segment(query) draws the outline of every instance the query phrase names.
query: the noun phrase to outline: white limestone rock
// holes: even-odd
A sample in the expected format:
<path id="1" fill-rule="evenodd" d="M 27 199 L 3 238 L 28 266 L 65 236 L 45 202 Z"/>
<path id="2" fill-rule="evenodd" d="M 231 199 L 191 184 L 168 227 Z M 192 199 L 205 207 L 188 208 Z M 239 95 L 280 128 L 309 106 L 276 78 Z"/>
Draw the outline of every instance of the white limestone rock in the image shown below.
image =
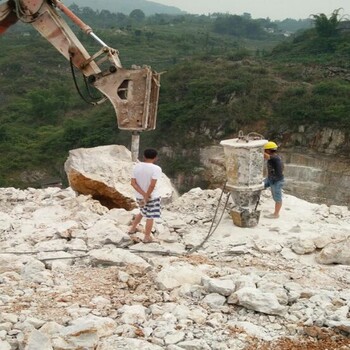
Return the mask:
<path id="1" fill-rule="evenodd" d="M 160 289 L 165 290 L 170 290 L 181 286 L 184 284 L 194 284 L 201 285 L 201 279 L 206 275 L 199 269 L 190 264 L 182 263 L 176 263 L 171 265 L 167 265 L 158 273 L 156 277 L 155 282 Z"/>
<path id="2" fill-rule="evenodd" d="M 258 289 L 250 288 L 242 288 L 231 295 L 227 303 L 234 303 L 245 307 L 252 310 L 271 315 L 282 315 L 286 311 L 286 307 L 280 305 L 277 298 L 275 294 L 271 293 L 264 293 Z"/>
<path id="3" fill-rule="evenodd" d="M 203 308 L 198 306 L 192 310 L 191 311 L 188 317 L 191 320 L 200 325 L 204 324 L 206 321 L 208 316 L 208 312 Z"/>
<path id="4" fill-rule="evenodd" d="M 66 249 L 71 252 L 78 253 L 84 252 L 87 250 L 87 246 L 84 240 L 80 239 L 70 239 L 66 244 Z"/>
<path id="5" fill-rule="evenodd" d="M 253 273 L 252 274 L 246 275 L 238 275 L 234 280 L 235 285 L 237 290 L 244 288 L 256 288 L 256 285 L 257 283 L 261 278 L 257 275 Z"/>
<path id="6" fill-rule="evenodd" d="M 40 328 L 40 332 L 45 334 L 51 337 L 52 335 L 60 333 L 64 328 L 65 327 L 53 321 L 49 321 L 51 322 L 47 322 Z"/>
<path id="7" fill-rule="evenodd" d="M 348 333 L 346 334 L 350 334 L 350 321 L 348 320 L 344 320 L 340 321 L 331 321 L 327 322 L 327 325 L 333 328 L 335 328 L 339 330 Z"/>
<path id="8" fill-rule="evenodd" d="M 64 251 L 66 247 L 67 241 L 64 239 L 52 239 L 50 240 L 46 240 L 38 243 L 34 245 L 34 250 L 43 252 L 48 251 L 52 252 L 55 251 Z"/>
<path id="9" fill-rule="evenodd" d="M 166 335 L 164 339 L 165 344 L 167 345 L 176 344 L 184 340 L 186 335 L 186 333 L 182 331 L 176 331 Z"/>
<path id="10" fill-rule="evenodd" d="M 25 261 L 22 256 L 20 256 L 13 254 L 0 254 L 0 274 L 7 272 L 21 272 Z"/>
<path id="11" fill-rule="evenodd" d="M 177 344 L 181 349 L 192 350 L 211 350 L 210 346 L 208 344 L 205 340 L 199 339 L 195 339 L 193 340 L 188 340 L 181 342 Z"/>
<path id="12" fill-rule="evenodd" d="M 121 249 L 113 247 L 105 247 L 105 248 L 93 250 L 89 252 L 92 264 L 95 266 L 103 265 L 108 266 L 121 266 L 134 265 L 142 268 L 146 270 L 150 270 L 152 266 L 140 257 L 126 250 Z"/>
<path id="13" fill-rule="evenodd" d="M 338 217 L 339 218 L 345 218 L 349 216 L 350 214 L 348 208 L 349 207 L 343 206 L 331 205 L 329 208 L 329 213 Z"/>
<path id="14" fill-rule="evenodd" d="M 0 321 L 3 322 L 9 322 L 13 323 L 13 324 L 18 322 L 18 315 L 14 313 L 10 313 L 2 312 L 0 315 Z"/>
<path id="15" fill-rule="evenodd" d="M 0 349 L 3 350 L 11 350 L 12 348 L 10 344 L 6 341 L 4 340 L 0 340 Z"/>
<path id="16" fill-rule="evenodd" d="M 13 219 L 11 216 L 6 213 L 2 212 L 0 212 L 0 232 L 6 231 L 10 229 Z"/>
<path id="17" fill-rule="evenodd" d="M 254 324 L 250 322 L 244 321 L 240 321 L 234 322 L 236 321 L 231 321 L 227 323 L 227 324 L 232 327 L 237 327 L 242 328 L 250 335 L 259 339 L 262 339 L 266 341 L 270 341 L 273 339 L 272 338 L 264 327 L 259 325 Z"/>
<path id="18" fill-rule="evenodd" d="M 129 225 L 132 220 L 133 216 L 131 212 L 126 210 L 122 208 L 114 208 L 110 210 L 103 216 L 103 219 L 108 220 L 108 219 L 113 221 L 117 225 Z"/>
<path id="19" fill-rule="evenodd" d="M 57 223 L 55 226 L 55 228 L 57 232 L 58 235 L 62 238 L 68 239 L 72 237 L 72 232 L 80 228 L 80 224 L 74 220 L 68 220 L 66 221 L 61 223 Z"/>
<path id="20" fill-rule="evenodd" d="M 124 305 L 124 306 L 118 309 L 118 313 L 122 314 L 121 315 L 120 320 L 122 323 L 129 324 L 142 324 L 147 320 L 146 313 L 146 309 L 144 306 L 140 305 Z"/>
<path id="21" fill-rule="evenodd" d="M 118 271 L 118 280 L 124 283 L 127 283 L 128 279 L 129 281 L 130 276 L 129 274 L 123 271 Z"/>
<path id="22" fill-rule="evenodd" d="M 28 339 L 25 343 L 25 350 L 39 350 L 37 349 L 44 350 L 53 350 L 52 344 L 50 338 L 41 332 L 36 330 L 33 330 L 29 335 Z"/>
<path id="23" fill-rule="evenodd" d="M 322 204 L 318 206 L 315 209 L 315 213 L 319 215 L 324 218 L 326 218 L 330 215 L 329 208 L 326 204 Z"/>
<path id="24" fill-rule="evenodd" d="M 135 339 L 117 336 L 114 336 L 102 339 L 101 340 L 96 350 L 109 350 L 114 349 L 133 350 L 137 349 L 148 350 L 162 350 L 165 348 L 156 344 L 152 344 L 152 343 L 142 339 Z"/>
<path id="25" fill-rule="evenodd" d="M 311 253 L 315 251 L 316 249 L 316 247 L 313 240 L 312 239 L 304 238 L 300 239 L 296 239 L 293 243 L 291 247 L 292 250 L 297 254 L 302 255 Z"/>
<path id="26" fill-rule="evenodd" d="M 96 296 L 91 300 L 90 304 L 97 309 L 102 309 L 111 305 L 111 300 L 102 296 Z"/>
<path id="27" fill-rule="evenodd" d="M 257 250 L 263 253 L 277 253 L 281 251 L 282 249 L 282 245 L 277 242 L 273 240 L 267 239 L 259 239 L 254 241 L 254 245 Z"/>
<path id="28" fill-rule="evenodd" d="M 51 225 L 55 226 L 57 222 L 58 223 L 59 223 L 66 220 L 65 219 L 70 217 L 70 212 L 65 208 L 58 204 L 54 204 L 52 205 L 39 208 L 33 212 L 32 216 L 32 220 L 35 221 L 35 222 L 37 226 L 41 225 L 45 225 L 48 227 L 52 226 Z"/>
<path id="29" fill-rule="evenodd" d="M 288 302 L 290 304 L 291 304 L 297 301 L 300 297 L 302 292 L 302 288 L 298 283 L 292 282 L 288 282 L 284 284 L 284 287 L 287 292 Z"/>
<path id="30" fill-rule="evenodd" d="M 124 208 L 129 210 L 135 207 L 134 190 L 130 184 L 132 169 L 134 165 L 131 159 L 131 153 L 126 147 L 119 145 L 111 145 L 92 148 L 81 148 L 69 151 L 69 156 L 64 165 L 65 170 L 71 187 L 80 193 L 86 194 L 90 194 L 97 198 L 105 205 L 110 208 Z M 160 194 L 164 202 L 171 201 L 177 193 L 164 173 L 158 183 Z"/>
<path id="31" fill-rule="evenodd" d="M 35 329 L 39 329 L 41 327 L 45 324 L 45 321 L 42 320 L 34 317 L 30 317 L 26 318 L 26 320 L 27 323 L 32 325 Z"/>
<path id="32" fill-rule="evenodd" d="M 112 318 L 108 317 L 102 317 L 91 315 L 87 315 L 89 316 L 79 318 L 71 322 L 72 326 L 76 326 L 80 327 L 85 324 L 88 328 L 90 324 L 91 325 L 92 325 L 96 328 L 98 336 L 101 337 L 111 336 L 114 333 L 116 324 L 115 323 L 115 322 Z"/>
<path id="33" fill-rule="evenodd" d="M 96 349 L 99 342 L 99 338 L 96 332 L 96 329 L 93 328 L 77 330 L 67 327 L 64 333 L 57 335 L 52 338 L 53 349 L 58 349 L 67 350 L 74 349 Z"/>
<path id="34" fill-rule="evenodd" d="M 224 296 L 228 296 L 232 294 L 233 293 L 235 289 L 235 285 L 233 281 L 229 279 L 216 279 L 204 277 L 203 279 L 202 277 L 202 284 L 205 288 L 207 292 L 212 293 L 217 293 Z"/>
<path id="35" fill-rule="evenodd" d="M 226 298 L 223 296 L 217 293 L 212 293 L 205 296 L 205 298 L 201 301 L 206 304 L 211 308 L 214 309 L 220 309 L 226 302 Z"/>
<path id="36" fill-rule="evenodd" d="M 331 243 L 326 246 L 316 257 L 316 261 L 322 264 L 335 264 L 350 265 L 350 238 L 348 238 L 344 241 L 335 243 Z"/>
<path id="37" fill-rule="evenodd" d="M 92 227 L 86 230 L 87 244 L 89 248 L 100 248 L 107 244 L 113 244 L 119 247 L 124 247 L 131 244 L 131 239 L 127 233 L 122 231 L 112 220 L 101 220 L 97 222 Z"/>
<path id="38" fill-rule="evenodd" d="M 50 272 L 51 271 L 46 270 L 45 265 L 40 261 L 36 259 L 31 259 L 27 264 L 23 266 L 21 273 L 21 277 L 22 276 L 24 280 L 40 283 L 52 284 L 52 276 Z"/>
<path id="39" fill-rule="evenodd" d="M 287 292 L 284 287 L 282 283 L 276 283 L 275 281 L 267 280 L 262 280 L 258 282 L 258 289 L 264 293 L 273 293 L 277 298 L 278 302 L 282 305 L 287 305 L 288 303 L 288 297 Z"/>

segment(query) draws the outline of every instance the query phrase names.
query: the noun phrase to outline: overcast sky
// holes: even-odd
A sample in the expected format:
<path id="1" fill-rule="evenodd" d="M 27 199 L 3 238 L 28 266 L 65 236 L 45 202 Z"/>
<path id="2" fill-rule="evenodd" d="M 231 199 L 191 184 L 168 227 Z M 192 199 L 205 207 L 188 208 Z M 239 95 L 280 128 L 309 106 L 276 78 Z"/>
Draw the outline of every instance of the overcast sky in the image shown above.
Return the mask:
<path id="1" fill-rule="evenodd" d="M 273 20 L 279 19 L 292 18 L 296 19 L 303 18 L 307 18 L 312 14 L 325 13 L 328 17 L 335 9 L 344 8 L 339 13 L 342 15 L 350 15 L 350 0 L 264 0 L 153 0 L 154 2 L 177 7 L 186 12 L 198 14 L 206 14 L 217 12 L 241 15 L 245 12 L 252 14 L 252 18 L 264 18 L 268 17 Z"/>

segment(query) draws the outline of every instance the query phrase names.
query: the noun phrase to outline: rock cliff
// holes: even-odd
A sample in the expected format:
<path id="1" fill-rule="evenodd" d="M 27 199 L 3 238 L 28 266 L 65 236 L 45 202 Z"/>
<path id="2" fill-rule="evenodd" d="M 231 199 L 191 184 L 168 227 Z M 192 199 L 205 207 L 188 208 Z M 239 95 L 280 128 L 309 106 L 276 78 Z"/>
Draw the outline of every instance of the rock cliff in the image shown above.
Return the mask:
<path id="1" fill-rule="evenodd" d="M 286 183 L 284 188 L 286 192 L 315 203 L 324 203 L 330 205 L 334 204 L 350 206 L 350 159 L 349 153 L 350 145 L 349 135 L 347 131 L 328 129 L 315 130 L 314 128 L 306 128 L 300 125 L 298 132 L 290 133 L 284 133 L 279 143 L 280 147 L 280 154 L 282 155 L 285 165 L 285 171 Z M 200 150 L 201 162 L 205 168 L 204 177 L 211 186 L 216 187 L 220 187 L 225 181 L 224 155 L 222 147 L 218 146 L 212 146 Z"/>

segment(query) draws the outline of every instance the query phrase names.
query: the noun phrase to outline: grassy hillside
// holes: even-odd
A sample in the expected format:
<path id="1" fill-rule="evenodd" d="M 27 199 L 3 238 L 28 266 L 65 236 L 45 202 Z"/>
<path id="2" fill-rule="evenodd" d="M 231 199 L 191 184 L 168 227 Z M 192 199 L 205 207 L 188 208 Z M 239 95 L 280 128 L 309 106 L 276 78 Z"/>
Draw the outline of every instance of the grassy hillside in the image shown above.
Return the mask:
<path id="1" fill-rule="evenodd" d="M 124 66 L 146 64 L 163 73 L 157 127 L 155 131 L 142 133 L 141 146 L 169 147 L 174 152 L 172 156 L 162 156 L 162 164 L 168 175 L 195 173 L 199 166 L 198 153 L 200 147 L 218 143 L 221 139 L 236 135 L 238 130 L 255 131 L 276 137 L 287 130 L 291 132 L 301 123 L 350 127 L 350 92 L 348 78 L 350 57 L 348 33 L 338 32 L 332 37 L 320 38 L 315 28 L 289 39 L 277 33 L 268 34 L 264 26 L 271 24 L 248 19 L 240 20 L 237 16 L 217 18 L 210 17 L 157 15 L 140 21 L 122 17 L 118 23 L 105 21 L 102 27 L 93 26 L 96 33 L 111 46 L 118 49 Z M 130 146 L 130 133 L 118 131 L 113 109 L 109 103 L 93 108 L 83 102 L 76 94 L 68 62 L 29 26 L 19 24 L 0 38 L 0 84 L 3 88 L 0 92 L 0 186 L 39 186 L 51 177 L 58 177 L 64 180 L 63 164 L 70 149 L 116 143 Z M 79 33 L 79 37 L 91 54 L 99 49 L 92 40 Z M 239 21 L 242 30 L 233 34 L 230 26 Z M 91 17 L 91 12 L 86 15 L 101 22 L 100 14 Z M 332 51 L 325 45 L 325 41 L 331 43 Z"/>

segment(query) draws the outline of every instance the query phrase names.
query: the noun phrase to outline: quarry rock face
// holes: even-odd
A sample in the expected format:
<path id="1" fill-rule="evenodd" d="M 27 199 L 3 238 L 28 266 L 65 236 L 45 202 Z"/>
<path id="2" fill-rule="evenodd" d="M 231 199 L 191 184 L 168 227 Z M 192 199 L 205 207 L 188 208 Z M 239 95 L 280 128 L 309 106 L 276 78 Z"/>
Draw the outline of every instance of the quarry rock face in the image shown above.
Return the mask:
<path id="1" fill-rule="evenodd" d="M 284 134 L 281 143 L 280 154 L 284 162 L 285 167 L 284 169 L 285 181 L 284 190 L 291 194 L 312 202 L 319 203 L 342 205 L 350 206 L 350 194 L 348 190 L 350 186 L 350 174 L 349 143 L 347 134 L 345 130 L 325 128 L 317 129 L 300 125 L 297 131 Z M 222 147 L 216 146 L 210 146 L 200 150 L 200 160 L 205 169 L 202 176 L 213 186 L 221 186 L 225 181 L 225 176 L 224 151 Z"/>
<path id="2" fill-rule="evenodd" d="M 93 148 L 83 148 L 71 150 L 64 166 L 71 187 L 79 193 L 91 196 L 102 204 L 110 209 L 115 208 L 123 208 L 130 210 L 136 207 L 136 203 L 134 199 L 134 190 L 130 184 L 132 169 L 134 165 L 131 159 L 131 153 L 126 147 L 118 145 L 111 145 L 109 146 L 101 146 Z M 174 197 L 176 192 L 168 178 L 164 174 L 159 182 L 159 187 L 162 199 L 165 202 Z"/>

